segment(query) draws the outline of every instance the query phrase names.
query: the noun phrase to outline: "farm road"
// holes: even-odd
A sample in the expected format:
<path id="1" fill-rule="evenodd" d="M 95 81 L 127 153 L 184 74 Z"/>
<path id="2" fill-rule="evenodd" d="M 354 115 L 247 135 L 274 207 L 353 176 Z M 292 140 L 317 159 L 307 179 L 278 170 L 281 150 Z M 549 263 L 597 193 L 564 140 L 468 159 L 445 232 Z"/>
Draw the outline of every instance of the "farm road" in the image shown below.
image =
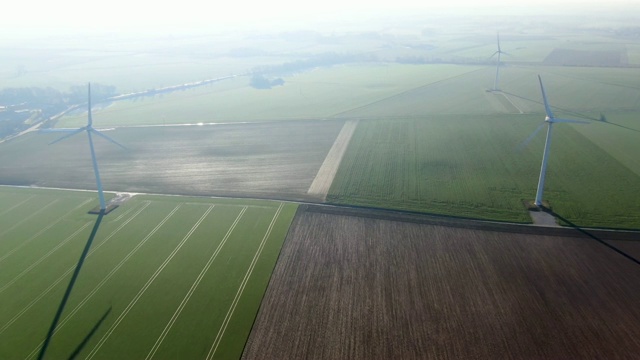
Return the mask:
<path id="1" fill-rule="evenodd" d="M 475 222 L 393 214 L 385 219 L 384 212 L 353 209 L 334 210 L 316 206 L 303 206 L 299 210 L 282 250 L 242 359 L 391 359 L 602 358 L 632 358 L 640 352 L 640 308 L 640 267 L 573 229 L 544 228 L 486 223 L 484 230 Z M 623 243 L 628 251 L 640 249 L 637 233 L 609 233 Z"/>

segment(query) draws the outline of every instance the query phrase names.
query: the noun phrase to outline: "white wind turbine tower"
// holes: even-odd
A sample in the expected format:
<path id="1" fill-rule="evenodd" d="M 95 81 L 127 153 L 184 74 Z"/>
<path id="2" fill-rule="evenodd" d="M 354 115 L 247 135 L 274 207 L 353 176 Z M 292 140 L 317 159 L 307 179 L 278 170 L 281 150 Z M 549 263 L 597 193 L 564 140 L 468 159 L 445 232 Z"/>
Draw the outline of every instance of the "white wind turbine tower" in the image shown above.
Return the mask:
<path id="1" fill-rule="evenodd" d="M 501 50 L 499 33 L 497 33 L 497 51 L 492 54 L 489 58 L 493 58 L 497 53 L 497 59 L 496 72 L 495 76 L 493 89 L 490 91 L 499 91 L 498 85 L 499 81 L 499 73 L 501 62 L 501 56 L 502 54 L 509 55 L 508 53 L 504 52 Z"/>
<path id="2" fill-rule="evenodd" d="M 552 128 L 554 123 L 572 123 L 589 124 L 585 121 L 576 120 L 555 118 L 548 103 L 545 92 L 540 75 L 538 75 L 542 95 L 546 114 L 544 122 L 523 142 L 523 146 L 525 146 L 533 139 L 546 123 L 547 127 L 547 132 L 541 168 L 536 196 L 534 203 L 536 206 L 541 207 L 542 203 L 545 178 L 551 141 Z"/>
<path id="3" fill-rule="evenodd" d="M 93 143 L 92 134 L 99 136 L 107 140 L 124 149 L 126 149 L 124 146 L 93 128 L 92 123 L 91 94 L 90 82 L 88 85 L 88 120 L 86 126 L 76 129 L 67 129 L 53 130 L 56 132 L 70 132 L 70 133 L 50 143 L 50 145 L 61 141 L 79 133 L 83 132 L 87 133 L 93 166 L 97 187 L 100 205 L 100 211 L 104 213 L 106 210 L 106 205 L 101 181 Z"/>

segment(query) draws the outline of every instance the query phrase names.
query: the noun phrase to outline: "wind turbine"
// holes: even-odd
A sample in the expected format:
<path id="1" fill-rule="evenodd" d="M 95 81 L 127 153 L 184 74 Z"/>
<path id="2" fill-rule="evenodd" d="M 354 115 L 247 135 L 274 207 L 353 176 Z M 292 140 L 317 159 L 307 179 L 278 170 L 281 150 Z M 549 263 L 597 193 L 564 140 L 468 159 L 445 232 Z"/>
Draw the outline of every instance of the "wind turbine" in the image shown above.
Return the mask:
<path id="1" fill-rule="evenodd" d="M 544 122 L 538 126 L 538 128 L 524 141 L 522 146 L 526 146 L 537 134 L 544 126 L 546 123 L 547 127 L 547 132 L 541 168 L 536 196 L 534 203 L 537 207 L 541 207 L 542 204 L 544 185 L 551 140 L 552 128 L 554 123 L 573 123 L 588 124 L 588 122 L 584 121 L 568 119 L 561 119 L 554 116 L 546 97 L 545 91 L 543 85 L 540 75 L 538 75 L 542 95 L 546 114 Z"/>
<path id="2" fill-rule="evenodd" d="M 101 181 L 93 143 L 92 134 L 99 136 L 126 150 L 126 148 L 122 145 L 106 135 L 93 128 L 92 121 L 91 96 L 91 87 L 89 82 L 88 87 L 88 120 L 86 126 L 76 129 L 60 129 L 55 132 L 68 132 L 70 133 L 50 143 L 50 145 L 59 142 L 82 132 L 87 132 L 90 150 L 97 187 L 100 205 L 100 211 L 104 213 L 106 212 L 106 205 Z"/>
<path id="3" fill-rule="evenodd" d="M 499 91 L 498 87 L 499 77 L 499 72 L 501 61 L 501 54 L 510 55 L 507 53 L 502 51 L 501 49 L 500 42 L 499 33 L 497 33 L 497 51 L 492 54 L 489 58 L 490 59 L 494 57 L 497 53 L 498 57 L 497 58 L 496 73 L 494 81 L 494 85 L 492 91 Z"/>

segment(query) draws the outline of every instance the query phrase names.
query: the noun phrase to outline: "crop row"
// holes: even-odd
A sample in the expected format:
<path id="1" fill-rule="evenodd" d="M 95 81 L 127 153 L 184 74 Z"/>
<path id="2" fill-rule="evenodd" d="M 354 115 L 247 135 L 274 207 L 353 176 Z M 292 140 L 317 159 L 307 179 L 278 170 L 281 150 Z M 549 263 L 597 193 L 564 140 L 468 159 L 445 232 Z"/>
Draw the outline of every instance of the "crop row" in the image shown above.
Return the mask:
<path id="1" fill-rule="evenodd" d="M 130 357 L 204 357 L 237 358 L 241 353 L 296 206 L 262 201 L 241 201 L 137 196 L 103 218 L 89 254 L 67 304 L 48 352 L 51 358 L 68 357 L 77 350 L 82 356 L 115 358 Z M 0 301 L 4 304 L 0 310 L 0 332 L 4 340 L 0 348 L 0 358 L 33 358 L 39 349 L 82 249 L 96 220 L 96 216 L 85 214 L 94 201 L 92 194 L 70 192 L 54 194 L 44 190 L 1 189 L 0 198 L 13 204 L 13 210 L 0 216 L 0 223 L 5 230 L 0 236 L 5 256 L 0 263 Z M 58 217 L 53 217 L 33 211 L 33 205 L 39 205 Z M 21 216 L 30 220 L 9 228 L 14 216 Z"/>

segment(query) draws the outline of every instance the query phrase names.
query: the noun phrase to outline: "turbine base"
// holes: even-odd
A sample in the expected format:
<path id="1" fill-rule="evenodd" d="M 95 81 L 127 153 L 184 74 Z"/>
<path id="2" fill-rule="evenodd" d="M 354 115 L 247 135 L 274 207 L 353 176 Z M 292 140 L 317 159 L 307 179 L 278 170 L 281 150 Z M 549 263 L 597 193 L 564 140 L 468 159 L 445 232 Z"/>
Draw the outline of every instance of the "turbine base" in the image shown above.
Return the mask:
<path id="1" fill-rule="evenodd" d="M 105 210 L 103 211 L 103 215 L 107 215 L 108 214 L 114 210 L 120 205 L 117 204 L 111 204 L 107 205 Z M 100 206 L 97 206 L 87 212 L 90 214 L 97 215 L 99 215 L 101 211 Z"/>
<path id="2" fill-rule="evenodd" d="M 525 207 L 528 211 L 541 211 L 550 212 L 552 208 L 551 207 L 548 201 L 543 200 L 541 205 L 539 206 L 535 204 L 535 200 L 524 200 L 523 203 Z"/>

